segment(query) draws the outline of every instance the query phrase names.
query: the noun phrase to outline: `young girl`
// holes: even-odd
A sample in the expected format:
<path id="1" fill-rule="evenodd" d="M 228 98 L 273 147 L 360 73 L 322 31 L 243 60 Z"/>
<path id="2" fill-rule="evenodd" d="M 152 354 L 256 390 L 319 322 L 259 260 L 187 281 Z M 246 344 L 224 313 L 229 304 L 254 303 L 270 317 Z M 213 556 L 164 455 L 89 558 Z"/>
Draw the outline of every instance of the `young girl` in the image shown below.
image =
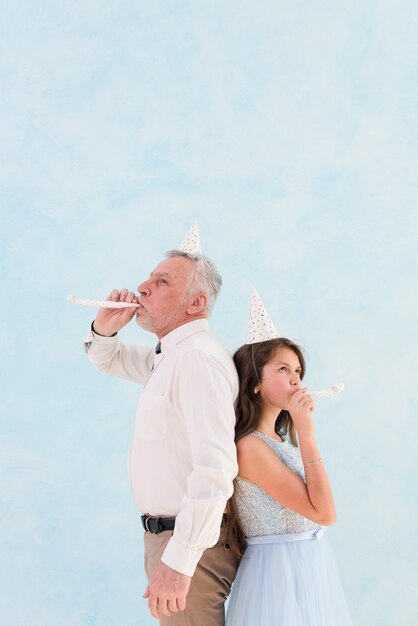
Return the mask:
<path id="1" fill-rule="evenodd" d="M 236 436 L 239 470 L 235 483 L 235 493 L 229 504 L 231 525 L 234 521 L 234 511 L 247 544 L 229 600 L 226 626 L 349 626 L 351 623 L 338 572 L 323 529 L 337 521 L 331 488 L 314 434 L 313 401 L 301 382 L 305 373 L 305 362 L 301 349 L 289 339 L 279 338 L 265 310 L 262 317 L 264 326 L 272 325 L 266 336 L 276 338 L 245 344 L 235 353 L 234 358 L 240 381 L 240 389 L 236 407 Z"/>

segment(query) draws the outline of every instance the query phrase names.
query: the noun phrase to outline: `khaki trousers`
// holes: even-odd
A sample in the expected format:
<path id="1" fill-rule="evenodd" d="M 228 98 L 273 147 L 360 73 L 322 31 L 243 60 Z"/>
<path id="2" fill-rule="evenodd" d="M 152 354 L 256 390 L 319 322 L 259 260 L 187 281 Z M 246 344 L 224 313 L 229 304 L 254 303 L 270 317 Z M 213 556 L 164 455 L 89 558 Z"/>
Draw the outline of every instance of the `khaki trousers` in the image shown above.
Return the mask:
<path id="1" fill-rule="evenodd" d="M 160 622 L 161 626 L 224 626 L 225 621 L 224 606 L 237 570 L 238 562 L 231 550 L 224 547 L 220 540 L 216 545 L 204 551 L 192 578 L 189 592 L 186 599 L 186 607 L 185 611 L 173 613 L 169 616 L 160 616 Z M 145 569 L 148 579 L 160 560 L 166 546 L 173 533 L 172 531 L 164 531 L 158 534 L 145 532 L 144 539 L 145 551 L 144 555 Z"/>

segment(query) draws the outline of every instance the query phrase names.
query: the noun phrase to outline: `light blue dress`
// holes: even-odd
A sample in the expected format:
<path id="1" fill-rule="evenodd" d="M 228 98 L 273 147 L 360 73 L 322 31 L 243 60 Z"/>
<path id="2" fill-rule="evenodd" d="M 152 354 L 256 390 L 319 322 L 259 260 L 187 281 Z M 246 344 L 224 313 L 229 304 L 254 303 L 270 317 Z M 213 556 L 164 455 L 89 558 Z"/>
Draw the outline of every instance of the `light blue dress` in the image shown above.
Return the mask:
<path id="1" fill-rule="evenodd" d="M 260 487 L 236 477 L 235 486 L 235 498 L 242 527 L 247 538 L 247 547 L 241 561 L 228 603 L 226 626 L 348 626 L 352 625 L 337 567 L 323 528 L 317 524 L 283 506 L 263 491 Z M 278 442 L 259 432 L 252 433 L 267 443 L 287 466 L 304 480 L 305 476 L 299 449 L 292 446 L 288 441 Z"/>

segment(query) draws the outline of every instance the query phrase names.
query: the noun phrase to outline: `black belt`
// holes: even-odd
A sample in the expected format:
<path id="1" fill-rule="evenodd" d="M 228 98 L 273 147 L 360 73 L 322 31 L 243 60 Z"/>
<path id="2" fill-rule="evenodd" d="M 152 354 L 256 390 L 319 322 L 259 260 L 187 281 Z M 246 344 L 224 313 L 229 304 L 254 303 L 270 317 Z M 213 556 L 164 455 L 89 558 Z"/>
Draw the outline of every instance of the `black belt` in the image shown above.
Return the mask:
<path id="1" fill-rule="evenodd" d="M 151 533 L 156 534 L 168 530 L 174 530 L 175 524 L 175 517 L 168 518 L 151 516 L 149 515 L 142 515 L 141 520 L 144 530 Z M 227 517 L 225 513 L 222 518 L 221 527 L 225 525 Z"/>
<path id="2" fill-rule="evenodd" d="M 173 516 L 172 518 L 156 517 L 148 515 L 142 515 L 141 518 L 142 524 L 145 531 L 155 534 L 168 530 L 174 530 L 175 523 L 175 519 Z"/>

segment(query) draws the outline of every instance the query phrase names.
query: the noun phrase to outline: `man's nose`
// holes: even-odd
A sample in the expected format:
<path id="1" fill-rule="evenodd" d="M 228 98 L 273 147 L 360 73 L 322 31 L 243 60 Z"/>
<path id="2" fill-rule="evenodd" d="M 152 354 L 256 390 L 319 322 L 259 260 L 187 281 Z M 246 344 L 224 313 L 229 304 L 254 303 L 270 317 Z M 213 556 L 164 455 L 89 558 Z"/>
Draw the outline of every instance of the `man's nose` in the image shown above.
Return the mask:
<path id="1" fill-rule="evenodd" d="M 147 296 L 150 294 L 150 288 L 149 281 L 144 281 L 144 282 L 140 284 L 137 288 L 137 290 L 140 295 Z"/>

